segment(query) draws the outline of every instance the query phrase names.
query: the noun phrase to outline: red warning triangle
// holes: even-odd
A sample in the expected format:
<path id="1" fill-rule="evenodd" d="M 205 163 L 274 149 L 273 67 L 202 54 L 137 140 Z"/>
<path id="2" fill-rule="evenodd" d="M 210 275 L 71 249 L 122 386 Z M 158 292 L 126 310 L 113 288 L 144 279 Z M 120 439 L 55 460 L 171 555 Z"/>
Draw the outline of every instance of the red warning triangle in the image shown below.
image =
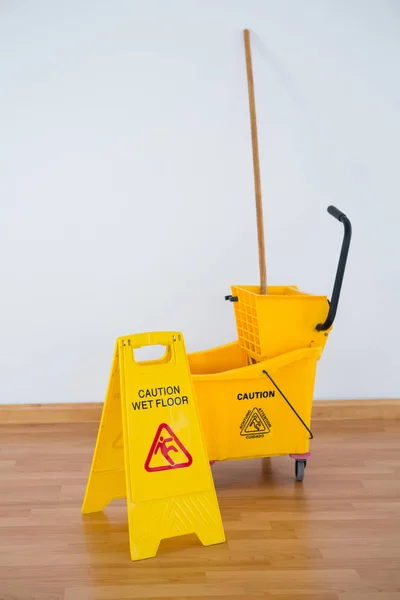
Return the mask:
<path id="1" fill-rule="evenodd" d="M 162 423 L 158 428 L 144 466 L 146 471 L 151 472 L 161 471 L 180 468 L 188 467 L 192 464 L 193 460 L 190 454 L 167 424 Z"/>

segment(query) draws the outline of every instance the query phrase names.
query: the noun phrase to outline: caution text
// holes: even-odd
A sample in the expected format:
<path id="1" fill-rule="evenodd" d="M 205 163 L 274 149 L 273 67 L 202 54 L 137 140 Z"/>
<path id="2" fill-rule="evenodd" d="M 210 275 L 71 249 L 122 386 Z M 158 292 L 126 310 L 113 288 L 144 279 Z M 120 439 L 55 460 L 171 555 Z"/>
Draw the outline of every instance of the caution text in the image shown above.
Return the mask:
<path id="1" fill-rule="evenodd" d="M 237 399 L 240 400 L 267 398 L 275 397 L 275 391 L 273 390 L 269 390 L 267 391 L 262 391 L 250 392 L 240 393 L 237 395 Z"/>
<path id="2" fill-rule="evenodd" d="M 181 395 L 180 386 L 168 386 L 166 387 L 162 387 L 147 389 L 142 389 L 138 390 L 138 397 L 142 399 L 131 403 L 134 410 L 145 410 L 155 408 L 159 408 L 177 406 L 190 403 L 187 395 Z"/>

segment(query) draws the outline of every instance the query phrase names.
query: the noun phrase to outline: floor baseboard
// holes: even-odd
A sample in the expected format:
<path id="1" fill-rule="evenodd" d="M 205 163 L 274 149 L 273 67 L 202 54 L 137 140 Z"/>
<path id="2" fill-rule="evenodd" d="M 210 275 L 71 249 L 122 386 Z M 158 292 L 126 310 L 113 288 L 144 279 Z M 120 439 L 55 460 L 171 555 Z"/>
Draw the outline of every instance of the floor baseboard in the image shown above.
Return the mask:
<path id="1" fill-rule="evenodd" d="M 44 404 L 0 405 L 0 424 L 40 424 L 63 423 L 80 423 L 99 422 L 103 405 L 102 403 L 70 403 L 66 404 Z M 358 420 L 367 419 L 371 420 L 388 419 L 400 419 L 400 399 L 376 399 L 372 400 L 354 400 L 314 401 L 313 406 L 312 421 L 351 420 Z"/>
<path id="2" fill-rule="evenodd" d="M 347 400 L 321 401 L 314 401 L 312 417 L 313 421 L 348 420 L 364 420 L 400 419 L 400 399 L 373 399 L 369 400 Z"/>
<path id="3" fill-rule="evenodd" d="M 80 423 L 99 422 L 101 415 L 103 403 L 60 403 L 58 404 L 32 404 L 0 405 L 0 424 L 43 424 L 66 423 Z"/>

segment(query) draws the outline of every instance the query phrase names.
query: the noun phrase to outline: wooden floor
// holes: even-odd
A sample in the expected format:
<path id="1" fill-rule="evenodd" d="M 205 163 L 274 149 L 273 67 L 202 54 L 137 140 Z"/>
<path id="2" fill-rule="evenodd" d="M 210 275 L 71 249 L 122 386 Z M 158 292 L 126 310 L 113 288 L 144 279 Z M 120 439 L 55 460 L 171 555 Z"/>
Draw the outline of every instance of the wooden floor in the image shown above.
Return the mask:
<path id="1" fill-rule="evenodd" d="M 227 540 L 223 545 L 205 548 L 193 536 L 163 541 L 156 559 L 131 563 L 129 556 L 126 514 L 123 502 L 112 503 L 104 513 L 81 517 L 80 509 L 97 430 L 94 424 L 0 426 L 0 600 L 118 600 L 144 598 L 196 600 L 202 598 L 305 600 L 400 600 L 400 421 L 353 421 L 319 425 L 312 448 L 313 452 L 303 484 L 294 482 L 292 460 L 286 458 L 219 463 L 213 469 Z"/>

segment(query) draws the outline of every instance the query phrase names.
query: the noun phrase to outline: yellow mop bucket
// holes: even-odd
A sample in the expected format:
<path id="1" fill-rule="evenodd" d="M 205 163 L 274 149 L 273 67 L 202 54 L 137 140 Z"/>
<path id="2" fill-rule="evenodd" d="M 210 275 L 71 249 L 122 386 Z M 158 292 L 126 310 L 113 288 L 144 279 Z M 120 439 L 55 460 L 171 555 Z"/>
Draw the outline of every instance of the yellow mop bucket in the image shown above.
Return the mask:
<path id="1" fill-rule="evenodd" d="M 300 292 L 296 286 L 270 287 L 268 295 L 261 295 L 257 286 L 232 286 L 232 295 L 225 298 L 235 303 L 238 342 L 188 356 L 210 460 L 238 459 L 291 454 L 296 460 L 296 479 L 302 480 L 312 437 L 310 426 L 317 361 L 320 357 L 336 315 L 351 237 L 351 225 L 349 219 L 335 207 L 330 206 L 327 211 L 344 224 L 344 236 L 331 301 L 324 296 L 314 296 Z"/>
<path id="2" fill-rule="evenodd" d="M 323 352 L 321 347 L 305 348 L 292 351 L 267 360 L 249 365 L 246 352 L 236 342 L 206 351 L 190 354 L 188 358 L 210 460 L 238 459 L 290 454 L 306 454 L 309 450 L 311 412 L 317 361 Z"/>
<path id="3" fill-rule="evenodd" d="M 351 224 L 346 215 L 333 206 L 328 206 L 328 213 L 344 224 L 344 234 L 332 297 L 330 303 L 326 296 L 318 296 L 304 293 L 295 286 L 270 286 L 267 294 L 260 294 L 260 286 L 231 286 L 232 294 L 224 298 L 234 303 L 234 311 L 239 345 L 254 359 L 258 361 L 297 349 L 317 346 L 323 348 L 333 324 L 337 309 L 351 238 Z"/>

